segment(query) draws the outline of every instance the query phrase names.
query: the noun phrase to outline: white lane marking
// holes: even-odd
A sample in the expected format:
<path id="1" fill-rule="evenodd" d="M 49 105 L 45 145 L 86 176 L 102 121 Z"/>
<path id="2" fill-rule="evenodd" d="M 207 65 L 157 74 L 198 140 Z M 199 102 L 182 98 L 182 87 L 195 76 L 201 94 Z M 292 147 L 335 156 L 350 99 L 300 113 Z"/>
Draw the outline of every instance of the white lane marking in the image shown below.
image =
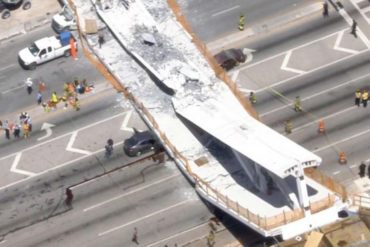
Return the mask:
<path id="1" fill-rule="evenodd" d="M 210 16 L 215 17 L 217 16 L 231 11 L 240 7 L 240 5 L 236 5 L 232 7 L 221 11 L 215 13 Z"/>
<path id="2" fill-rule="evenodd" d="M 336 175 L 340 173 L 342 171 L 339 170 L 334 172 L 333 171 L 333 175 Z"/>
<path id="3" fill-rule="evenodd" d="M 239 74 L 239 70 L 236 70 L 232 75 L 232 81 L 235 83 L 237 79 Z"/>
<path id="4" fill-rule="evenodd" d="M 54 170 L 55 170 L 73 163 L 78 161 L 82 160 L 90 155 L 84 155 L 77 158 L 66 162 L 49 169 L 47 169 L 39 173 L 35 174 L 36 175 L 42 175 Z M 9 187 L 17 184 L 24 181 L 29 179 L 29 176 L 28 178 L 22 179 L 9 184 L 2 187 L 0 187 L 0 190 L 5 189 Z M 99 153 L 105 150 L 105 148 L 103 148 L 90 153 L 92 154 L 91 155 L 94 155 Z M 122 141 L 115 144 L 113 145 L 115 146 L 117 146 L 124 143 Z"/>
<path id="5" fill-rule="evenodd" d="M 7 240 L 2 240 L 0 243 L 0 244 L 4 244 L 6 241 Z"/>
<path id="6" fill-rule="evenodd" d="M 10 170 L 11 172 L 20 174 L 25 175 L 30 177 L 36 175 L 35 173 L 30 172 L 23 170 L 17 168 L 17 166 L 22 155 L 22 153 L 20 152 L 18 153 L 17 153 L 15 157 L 12 165 Z"/>
<path id="7" fill-rule="evenodd" d="M 357 25 L 357 29 L 358 37 L 364 42 L 368 49 L 370 48 L 370 42 L 358 26 Z M 344 9 L 340 9 L 339 12 L 341 15 L 349 25 L 352 25 L 353 21 L 352 19 Z"/>
<path id="8" fill-rule="evenodd" d="M 364 14 L 370 11 L 370 6 L 367 6 L 369 7 L 363 8 L 361 9 Z M 368 24 L 370 24 L 368 18 L 367 19 Z"/>
<path id="9" fill-rule="evenodd" d="M 253 92 L 253 90 L 243 88 L 239 88 L 239 92 L 240 90 L 241 92 L 249 94 L 252 90 Z"/>
<path id="10" fill-rule="evenodd" d="M 152 213 L 142 217 L 135 220 L 119 226 L 115 227 L 104 232 L 98 234 L 99 237 L 110 233 L 114 231 L 118 230 L 127 226 L 135 223 L 153 216 L 157 214 L 159 214 L 171 209 L 182 205 L 192 200 L 190 200 L 188 199 L 175 204 L 168 207 Z"/>
<path id="11" fill-rule="evenodd" d="M 366 21 L 370 26 L 370 22 L 369 19 L 366 15 L 365 13 L 369 10 L 367 10 L 369 7 L 366 8 L 361 10 L 358 6 L 357 3 L 361 2 L 363 0 L 354 1 L 353 3 L 353 0 L 349 1 L 352 2 L 352 3 L 354 6 Z"/>
<path id="12" fill-rule="evenodd" d="M 370 49 L 365 49 L 361 51 L 360 51 L 356 54 L 352 54 L 344 57 L 342 58 L 326 64 L 315 68 L 311 70 L 306 73 L 307 74 L 317 71 L 324 68 L 329 67 L 335 64 L 351 58 L 355 56 L 369 51 Z M 299 74 L 294 76 L 293 76 L 275 83 L 265 87 L 259 89 L 254 91 L 257 93 L 261 92 L 269 88 L 275 87 L 285 83 L 289 81 L 300 77 L 306 74 Z"/>
<path id="13" fill-rule="evenodd" d="M 51 128 L 56 126 L 54 124 L 50 124 L 46 122 L 45 121 L 42 125 L 41 130 L 46 130 L 46 135 L 37 139 L 39 141 L 40 141 L 49 137 L 52 135 L 52 131 Z"/>
<path id="14" fill-rule="evenodd" d="M 319 122 L 321 120 L 327 120 L 338 115 L 340 115 L 347 112 L 348 111 L 352 111 L 356 108 L 358 108 L 357 106 L 353 106 L 342 110 L 329 115 L 327 115 L 324 117 L 314 121 L 312 121 L 304 125 L 302 125 L 299 127 L 293 129 L 293 131 L 298 131 L 307 127 L 313 124 L 315 124 Z"/>
<path id="15" fill-rule="evenodd" d="M 176 175 L 169 176 L 152 183 L 136 189 L 129 192 L 112 198 L 102 202 L 94 205 L 87 208 L 83 209 L 83 212 L 86 212 L 93 209 L 97 208 L 106 204 L 124 197 L 128 196 L 132 194 L 146 189 L 153 186 L 154 185 L 159 184 L 163 182 L 171 179 L 175 177 L 180 176 L 180 174 L 174 174 Z"/>
<path id="16" fill-rule="evenodd" d="M 170 237 L 165 238 L 150 244 L 145 247 L 150 247 L 155 246 L 168 240 L 173 239 L 181 235 L 187 234 L 187 233 L 195 230 L 202 227 L 207 226 L 210 224 L 207 222 L 189 229 L 186 230 L 175 234 L 170 236 Z M 184 246 L 181 244 L 179 244 L 179 246 Z M 208 234 L 204 236 L 201 237 L 206 237 Z"/>
<path id="17" fill-rule="evenodd" d="M 12 64 L 8 65 L 4 67 L 0 68 L 0 72 L 1 71 L 8 69 L 12 67 L 17 66 L 16 64 Z"/>
<path id="18" fill-rule="evenodd" d="M 370 77 L 370 73 L 368 73 L 366 74 L 361 76 L 350 80 L 346 82 L 340 84 L 334 87 L 329 88 L 325 90 L 321 91 L 317 93 L 301 99 L 302 102 L 306 100 L 311 99 L 317 96 L 319 96 L 326 93 L 344 86 L 346 86 L 358 80 L 360 80 L 367 77 Z M 258 115 L 261 117 L 262 117 L 275 112 L 291 106 L 294 104 L 292 103 L 274 109 L 264 113 Z M 352 107 L 351 108 L 352 110 Z"/>
<path id="19" fill-rule="evenodd" d="M 349 53 L 353 54 L 357 54 L 358 52 L 358 51 L 351 49 L 340 47 L 340 44 L 344 34 L 344 30 L 340 32 L 339 32 L 333 48 L 335 50 L 336 50 Z"/>
<path id="20" fill-rule="evenodd" d="M 358 165 L 354 164 L 355 165 L 351 165 L 350 168 L 352 169 L 357 168 Z"/>
<path id="21" fill-rule="evenodd" d="M 65 137 L 69 135 L 73 134 L 73 132 L 69 132 L 67 133 L 62 135 L 51 139 L 41 143 L 38 143 L 32 146 L 21 150 L 20 152 L 23 152 L 31 150 L 40 146 L 51 142 Z M 111 120 L 115 118 L 123 115 L 127 113 L 125 112 L 118 114 L 101 120 L 85 126 L 76 130 L 76 131 L 80 131 L 91 127 L 104 122 Z M 1 156 L 0 161 L 8 158 L 17 154 L 19 152 L 16 152 L 2 157 Z"/>
<path id="22" fill-rule="evenodd" d="M 244 62 L 245 64 L 250 63 L 253 59 L 253 52 L 256 52 L 256 50 L 247 48 L 243 48 L 242 50 L 243 52 L 247 57 L 246 61 Z"/>
<path id="23" fill-rule="evenodd" d="M 322 147 L 315 150 L 312 150 L 312 152 L 316 153 L 331 147 L 336 146 L 336 145 L 350 140 L 361 136 L 366 134 L 370 133 L 370 129 L 363 131 L 359 133 L 357 133 L 349 137 L 339 140 L 328 145 Z"/>
<path id="24" fill-rule="evenodd" d="M 74 131 L 71 136 L 66 148 L 66 151 L 78 153 L 87 155 L 91 155 L 91 152 L 89 151 L 76 148 L 74 148 L 72 147 L 74 143 L 78 133 L 78 131 Z"/>
<path id="25" fill-rule="evenodd" d="M 17 90 L 21 88 L 25 87 L 25 85 L 22 85 L 20 86 L 6 90 L 1 93 L 4 94 L 11 92 L 12 91 L 13 91 Z"/>
<path id="26" fill-rule="evenodd" d="M 292 68 L 288 67 L 287 65 L 289 61 L 292 54 L 292 50 L 288 50 L 290 51 L 287 51 L 281 66 L 280 69 L 283 70 L 296 73 L 301 74 L 307 73 L 305 71 Z"/>
<path id="27" fill-rule="evenodd" d="M 128 127 L 127 128 L 128 122 L 130 119 L 133 112 L 132 110 L 130 111 L 128 111 L 122 123 L 120 130 L 125 131 L 134 132 L 133 129 L 133 128 Z"/>
<path id="28" fill-rule="evenodd" d="M 314 43 L 328 38 L 332 36 L 336 35 L 340 32 L 344 30 L 349 30 L 349 28 L 345 28 L 345 29 L 335 32 L 319 38 L 295 47 L 289 50 L 293 51 L 304 47 L 310 45 Z M 282 52 L 267 58 L 263 59 L 259 61 L 244 67 L 243 67 L 240 69 L 241 71 L 255 66 L 270 60 L 277 57 L 281 56 L 287 53 L 289 51 L 287 50 Z"/>

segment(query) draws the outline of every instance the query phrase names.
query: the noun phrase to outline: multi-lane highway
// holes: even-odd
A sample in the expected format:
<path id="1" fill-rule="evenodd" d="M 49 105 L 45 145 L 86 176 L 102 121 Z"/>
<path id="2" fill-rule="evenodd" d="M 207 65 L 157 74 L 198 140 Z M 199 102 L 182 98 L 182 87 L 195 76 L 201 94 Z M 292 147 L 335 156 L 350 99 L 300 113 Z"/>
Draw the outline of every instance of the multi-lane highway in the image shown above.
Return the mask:
<path id="1" fill-rule="evenodd" d="M 54 209 L 59 214 L 41 222 L 7 235 L 0 246 L 51 246 L 117 246 L 160 246 L 177 244 L 180 246 L 192 239 L 196 239 L 208 234 L 209 228 L 209 220 L 212 216 L 173 162 L 167 162 L 163 164 L 147 160 L 126 167 L 92 180 L 71 187 L 74 197 L 71 209 L 65 205 L 62 191 L 55 191 L 55 200 L 57 205 L 52 208 L 45 208 L 50 215 Z M 138 244 L 132 241 L 135 228 L 137 229 L 137 238 Z M 35 203 L 34 207 L 41 207 Z"/>
<path id="2" fill-rule="evenodd" d="M 206 42 L 209 42 L 215 39 L 223 39 L 227 36 L 232 34 L 238 31 L 239 14 L 243 14 L 245 18 L 246 27 L 263 24 L 267 20 L 275 16 L 278 16 L 291 11 L 300 6 L 315 1 L 309 0 L 302 1 L 298 0 L 280 0 L 270 1 L 266 0 L 252 1 L 239 0 L 225 1 L 220 0 L 212 1 L 191 0 L 189 1 L 178 1 L 189 23 L 197 34 L 200 39 Z"/>
<path id="3" fill-rule="evenodd" d="M 257 102 L 254 106 L 264 123 L 285 135 L 284 126 L 286 120 L 292 120 L 293 132 L 288 137 L 320 156 L 323 160 L 321 170 L 346 186 L 350 193 L 365 192 L 370 180 L 366 178 L 360 179 L 358 175 L 358 167 L 362 161 L 369 163 L 368 127 L 369 121 L 367 109 L 354 107 L 354 96 L 357 89 L 370 89 L 369 61 L 370 35 L 368 31 L 370 23 L 368 16 L 370 5 L 368 1 L 346 1 L 343 9 L 337 11 L 330 4 L 328 17 L 322 16 L 322 2 L 308 1 L 274 17 L 257 17 L 255 23 L 246 22 L 246 29 L 243 33 L 234 29 L 232 33 L 222 28 L 221 20 L 212 19 L 217 33 L 207 37 L 202 25 L 195 25 L 194 20 L 203 16 L 191 11 L 191 4 L 186 5 L 184 12 L 196 33 L 207 45 L 212 53 L 229 47 L 249 48 L 252 52 L 249 62 L 232 70 L 229 74 L 247 96 L 251 90 L 257 94 Z M 294 98 L 299 95 L 305 112 L 299 113 L 294 111 Z M 225 22 L 231 18 L 236 19 L 238 14 L 235 10 L 230 9 L 222 14 Z M 351 34 L 352 19 L 358 21 L 357 38 Z M 338 164 L 340 151 L 346 152 L 347 165 Z M 325 135 L 318 133 L 318 124 L 321 119 L 325 124 Z M 203 8 L 212 17 L 212 7 Z M 260 23 L 264 23 L 266 28 L 262 30 Z M 287 6 L 281 6 L 285 11 Z M 279 8 L 275 5 L 277 13 Z"/>
<path id="4" fill-rule="evenodd" d="M 38 89 L 38 83 L 41 79 L 46 85 L 46 91 L 42 93 L 44 100 L 51 98 L 51 94 L 55 91 L 58 95 L 62 93 L 64 82 L 71 82 L 76 77 L 81 80 L 86 78 L 88 82 L 97 84 L 103 82 L 103 78 L 95 68 L 91 66 L 88 60 L 83 56 L 82 52 L 78 52 L 78 60 L 75 60 L 71 57 L 65 57 L 54 60 L 42 65 L 38 66 L 36 70 L 23 70 L 20 66 L 17 59 L 18 52 L 22 49 L 29 46 L 35 41 L 44 37 L 56 35 L 48 24 L 24 35 L 4 41 L 0 47 L 0 52 L 2 56 L 0 63 L 1 72 L 0 79 L 0 91 L 1 89 L 0 101 L 5 106 L 0 108 L 0 115 L 7 115 L 10 119 L 13 114 L 18 114 L 20 109 L 37 105 L 36 96 Z M 34 90 L 32 94 L 28 95 L 26 89 L 25 81 L 27 77 L 31 77 L 34 81 Z"/>
<path id="5" fill-rule="evenodd" d="M 138 231 L 138 242 L 144 246 L 180 245 L 207 235 L 210 229 L 209 220 L 212 216 L 207 207 L 199 199 L 191 186 L 171 161 L 161 164 L 148 160 L 129 165 L 139 158 L 128 158 L 122 151 L 122 141 L 132 134 L 132 127 L 145 130 L 146 126 L 124 98 L 113 89 L 80 53 L 77 61 L 70 58 L 61 58 L 40 66 L 34 71 L 23 71 L 16 62 L 16 55 L 19 50 L 38 38 L 54 34 L 48 25 L 2 43 L 0 49 L 4 59 L 0 63 L 0 120 L 17 121 L 20 112 L 27 111 L 32 116 L 33 128 L 30 139 L 6 140 L 4 136 L 0 139 L 0 233 L 3 237 L 0 241 L 0 246 L 79 246 L 137 246 L 132 241 L 135 226 Z M 346 13 L 339 13 L 330 7 L 329 18 L 322 17 L 321 3 L 314 1 L 291 1 L 217 1 L 179 1 L 188 20 L 200 38 L 214 51 L 229 47 L 249 48 L 254 51 L 252 59 L 231 71 L 230 75 L 244 92 L 255 91 L 257 96 L 255 108 L 264 122 L 284 135 L 284 122 L 289 118 L 293 125 L 293 133 L 287 136 L 323 158 L 321 170 L 343 183 L 352 191 L 365 190 L 369 179 L 358 179 L 358 166 L 362 160 L 368 162 L 369 108 L 354 107 L 354 93 L 356 89 L 370 88 L 368 67 L 369 63 L 369 43 L 367 11 L 368 1 L 350 1 L 345 4 Z M 23 81 L 28 76 L 45 82 L 47 86 L 44 98 L 49 98 L 54 90 L 59 94 L 63 91 L 63 83 L 76 77 L 95 82 L 95 92 L 81 96 L 81 110 L 77 112 L 71 108 L 64 110 L 62 106 L 46 114 L 41 107 L 36 105 L 36 94 L 27 95 Z M 107 138 L 113 138 L 115 143 L 114 155 L 108 160 L 104 157 L 103 148 Z M 73 210 L 64 204 L 66 187 L 71 187 L 74 194 Z M 350 18 L 357 19 L 361 32 L 357 38 L 350 34 Z M 246 15 L 246 29 L 244 34 L 236 29 L 240 12 Z M 304 112 L 298 113 L 293 110 L 293 101 L 298 94 L 301 98 Z M 338 164 L 338 151 L 345 151 L 348 161 L 346 165 Z M 326 129 L 325 135 L 318 133 L 318 120 L 324 120 Z M 238 237 L 245 237 L 246 233 L 234 229 Z M 46 122 L 55 126 L 48 129 L 41 129 Z M 239 225 L 230 219 L 229 229 Z M 113 172 L 107 172 L 117 168 L 121 168 Z"/>
<path id="6" fill-rule="evenodd" d="M 162 246 L 166 244 L 184 244 L 207 235 L 210 229 L 209 220 L 214 216 L 199 198 L 190 184 L 171 161 L 159 164 L 151 159 L 130 165 L 135 161 L 146 157 L 130 158 L 123 153 L 122 142 L 133 134 L 133 128 L 146 131 L 147 127 L 126 99 L 108 83 L 80 52 L 76 61 L 71 58 L 60 58 L 40 66 L 34 71 L 25 71 L 17 63 L 17 52 L 34 40 L 54 34 L 48 24 L 38 29 L 4 42 L 0 49 L 9 62 L 2 60 L 1 67 L 2 75 L 0 105 L 0 120 L 19 121 L 20 112 L 27 111 L 32 118 L 32 131 L 29 139 L 19 138 L 6 139 L 2 130 L 0 142 L 0 163 L 1 167 L 0 186 L 0 246 L 102 246 L 136 246 L 132 241 L 134 227 L 138 228 L 138 240 L 140 244 L 151 246 Z M 65 81 L 72 81 L 74 77 L 85 78 L 90 82 L 94 82 L 95 87 L 92 92 L 79 95 L 81 110 L 77 111 L 70 106 L 65 110 L 61 102 L 56 109 L 46 113 L 43 108 L 36 104 L 36 93 L 28 95 L 23 81 L 28 76 L 46 83 L 45 99 L 49 99 L 54 91 L 60 96 Z M 110 137 L 114 142 L 113 155 L 108 159 L 104 157 L 104 146 Z M 74 195 L 73 208 L 65 206 L 66 188 L 71 188 Z"/>

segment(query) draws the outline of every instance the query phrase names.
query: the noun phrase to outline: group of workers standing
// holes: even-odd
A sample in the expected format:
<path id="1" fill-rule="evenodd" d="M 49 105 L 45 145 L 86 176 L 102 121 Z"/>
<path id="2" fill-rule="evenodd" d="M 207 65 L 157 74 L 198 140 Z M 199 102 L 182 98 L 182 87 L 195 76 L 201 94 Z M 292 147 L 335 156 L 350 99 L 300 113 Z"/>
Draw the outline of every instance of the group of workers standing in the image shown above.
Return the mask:
<path id="1" fill-rule="evenodd" d="M 355 105 L 359 107 L 360 107 L 361 103 L 365 109 L 366 109 L 369 98 L 369 93 L 367 89 L 362 89 L 364 90 L 357 89 L 355 93 Z M 294 110 L 297 112 L 302 112 L 303 110 L 301 103 L 300 97 L 296 96 L 294 103 Z M 289 119 L 285 121 L 285 130 L 286 134 L 288 134 L 292 133 L 292 124 L 290 119 Z M 252 92 L 250 92 L 249 99 L 250 103 L 253 105 L 257 103 L 256 95 Z"/>
<path id="2" fill-rule="evenodd" d="M 70 104 L 77 111 L 81 110 L 80 109 L 80 102 L 78 98 L 78 94 L 83 94 L 86 92 L 91 92 L 91 91 L 93 87 L 92 85 L 87 85 L 86 79 L 85 79 L 80 83 L 76 77 L 73 82 L 73 83 L 68 82 L 64 83 L 62 96 L 60 97 L 57 96 L 56 92 L 53 92 L 51 100 L 46 101 L 48 102 L 43 103 L 44 110 L 47 112 L 51 109 L 56 109 L 58 103 L 62 101 L 64 105 L 64 109 L 66 109 Z"/>
<path id="3" fill-rule="evenodd" d="M 5 120 L 4 125 L 3 124 L 1 120 L 0 121 L 0 128 L 4 128 L 5 134 L 6 139 L 10 140 L 10 133 L 13 132 L 14 138 L 20 138 L 21 129 L 23 124 L 24 134 L 24 138 L 27 139 L 30 137 L 30 133 L 32 130 L 32 120 L 30 116 L 27 112 L 21 112 L 19 119 L 19 123 L 18 121 L 14 123 L 10 123 L 9 120 Z"/>
<path id="4" fill-rule="evenodd" d="M 361 103 L 364 105 L 362 106 L 366 108 L 367 106 L 368 96 L 369 98 L 368 90 L 364 89 L 363 88 L 362 93 L 360 89 L 356 90 L 355 95 L 355 106 L 356 104 L 359 108 Z"/>

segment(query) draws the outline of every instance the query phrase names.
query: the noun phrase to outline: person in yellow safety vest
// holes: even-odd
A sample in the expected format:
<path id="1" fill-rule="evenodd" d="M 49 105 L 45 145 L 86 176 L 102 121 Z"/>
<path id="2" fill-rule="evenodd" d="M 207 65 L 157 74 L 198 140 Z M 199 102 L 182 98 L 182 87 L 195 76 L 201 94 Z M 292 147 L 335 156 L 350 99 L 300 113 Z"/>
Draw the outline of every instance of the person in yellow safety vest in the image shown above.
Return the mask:
<path id="1" fill-rule="evenodd" d="M 292 132 L 292 124 L 289 118 L 287 121 L 286 119 L 285 126 L 285 130 L 286 134 L 291 134 Z"/>
<path id="2" fill-rule="evenodd" d="M 239 30 L 242 31 L 244 30 L 244 26 L 245 18 L 243 14 L 240 15 L 239 24 Z"/>
<path id="3" fill-rule="evenodd" d="M 66 92 L 70 91 L 69 90 L 67 81 L 66 83 L 64 83 L 63 87 L 63 91 Z"/>
<path id="4" fill-rule="evenodd" d="M 301 112 L 302 110 L 302 108 L 300 100 L 300 96 L 296 96 L 295 103 L 295 111 L 297 112 Z"/>
<path id="5" fill-rule="evenodd" d="M 252 104 L 256 104 L 257 102 L 257 100 L 255 94 L 252 92 L 250 92 L 249 99 Z"/>
<path id="6" fill-rule="evenodd" d="M 77 97 L 75 99 L 75 107 L 76 111 L 79 111 L 80 109 L 80 103 Z"/>
<path id="7" fill-rule="evenodd" d="M 213 247 L 215 244 L 215 236 L 213 231 L 211 230 L 208 236 L 207 237 L 207 243 L 209 247 Z"/>
<path id="8" fill-rule="evenodd" d="M 25 139 L 29 138 L 29 125 L 27 122 L 24 126 L 24 137 Z"/>
<path id="9" fill-rule="evenodd" d="M 68 106 L 67 97 L 68 99 L 68 92 L 66 91 L 64 91 L 62 96 L 61 99 L 63 101 L 64 105 L 64 109 L 66 109 Z"/>
<path id="10" fill-rule="evenodd" d="M 52 100 L 53 108 L 55 109 L 57 107 L 58 99 L 55 91 L 52 95 Z"/>
<path id="11" fill-rule="evenodd" d="M 368 91 L 367 90 L 363 90 L 362 97 L 362 99 L 363 107 L 367 107 L 368 95 Z"/>
<path id="12" fill-rule="evenodd" d="M 52 95 L 52 101 L 54 104 L 58 103 L 58 99 L 55 91 Z"/>
<path id="13" fill-rule="evenodd" d="M 361 97 L 361 92 L 358 88 L 358 90 L 356 90 L 355 95 L 355 106 L 356 104 L 359 108 L 360 105 Z"/>

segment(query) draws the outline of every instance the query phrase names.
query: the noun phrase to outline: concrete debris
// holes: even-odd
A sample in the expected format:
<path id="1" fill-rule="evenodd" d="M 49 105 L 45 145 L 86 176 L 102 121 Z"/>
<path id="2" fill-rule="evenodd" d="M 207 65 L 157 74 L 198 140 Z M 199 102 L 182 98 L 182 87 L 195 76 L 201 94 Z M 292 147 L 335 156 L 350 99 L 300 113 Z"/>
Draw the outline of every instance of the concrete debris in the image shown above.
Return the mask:
<path id="1" fill-rule="evenodd" d="M 151 45 L 149 46 L 153 45 L 157 45 L 157 43 L 153 35 L 149 33 L 143 33 L 142 36 L 144 44 Z"/>

